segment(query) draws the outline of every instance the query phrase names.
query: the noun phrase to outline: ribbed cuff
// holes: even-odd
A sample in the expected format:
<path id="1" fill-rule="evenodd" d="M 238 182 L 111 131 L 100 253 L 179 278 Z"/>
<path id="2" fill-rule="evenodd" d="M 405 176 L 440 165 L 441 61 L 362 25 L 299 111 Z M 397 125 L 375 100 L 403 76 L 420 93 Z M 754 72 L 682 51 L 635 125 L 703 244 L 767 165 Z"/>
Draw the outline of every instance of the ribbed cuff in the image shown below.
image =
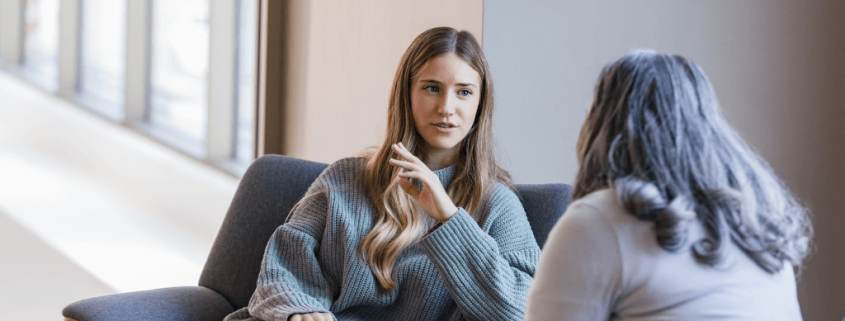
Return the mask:
<path id="1" fill-rule="evenodd" d="M 421 249 L 436 265 L 447 266 L 466 265 L 467 258 L 475 256 L 474 253 L 483 252 L 491 252 L 498 253 L 498 246 L 494 240 L 480 228 L 473 218 L 461 207 L 454 216 L 434 230 L 421 240 L 419 244 Z"/>
<path id="2" fill-rule="evenodd" d="M 326 313 L 330 312 L 323 307 L 313 304 L 313 298 L 304 294 L 296 293 L 280 293 L 279 296 L 283 297 L 283 301 L 287 301 L 287 304 L 279 306 L 279 310 L 289 315 L 297 313 L 301 314 L 317 312 Z"/>
<path id="3" fill-rule="evenodd" d="M 321 305 L 311 296 L 298 292 L 279 291 L 275 292 L 256 305 L 250 304 L 250 313 L 252 316 L 264 319 L 282 319 L 286 320 L 293 314 L 302 314 L 318 312 L 323 313 L 331 313 L 326 308 Z"/>

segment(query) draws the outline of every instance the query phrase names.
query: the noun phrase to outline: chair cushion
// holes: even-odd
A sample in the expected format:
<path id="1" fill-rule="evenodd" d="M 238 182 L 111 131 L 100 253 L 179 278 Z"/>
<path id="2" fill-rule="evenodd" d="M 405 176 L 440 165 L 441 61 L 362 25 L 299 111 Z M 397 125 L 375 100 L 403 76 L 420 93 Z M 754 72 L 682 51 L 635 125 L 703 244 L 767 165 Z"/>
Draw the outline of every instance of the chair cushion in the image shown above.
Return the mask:
<path id="1" fill-rule="evenodd" d="M 265 155 L 253 162 L 243 177 L 212 248 L 202 273 L 199 285 L 215 290 L 228 300 L 235 310 L 245 307 L 254 291 L 266 243 L 276 228 L 284 223 L 293 205 L 302 198 L 310 185 L 328 165 L 279 155 Z M 537 185 L 517 184 L 516 189 L 525 209 L 537 242 L 542 247 L 551 228 L 567 208 L 570 198 L 571 186 L 564 184 L 547 184 Z"/>
<path id="2" fill-rule="evenodd" d="M 62 310 L 62 315 L 73 320 L 84 321 L 121 321 L 144 320 L 177 320 L 186 321 L 221 320 L 227 315 L 234 311 L 228 302 L 216 292 L 203 287 L 193 286 L 184 286 L 101 296 L 82 300 L 70 304 Z"/>
<path id="3" fill-rule="evenodd" d="M 516 184 L 517 193 L 523 205 L 536 240 L 541 249 L 542 249 L 549 233 L 551 229 L 565 211 L 570 201 L 572 186 L 567 184 Z"/>

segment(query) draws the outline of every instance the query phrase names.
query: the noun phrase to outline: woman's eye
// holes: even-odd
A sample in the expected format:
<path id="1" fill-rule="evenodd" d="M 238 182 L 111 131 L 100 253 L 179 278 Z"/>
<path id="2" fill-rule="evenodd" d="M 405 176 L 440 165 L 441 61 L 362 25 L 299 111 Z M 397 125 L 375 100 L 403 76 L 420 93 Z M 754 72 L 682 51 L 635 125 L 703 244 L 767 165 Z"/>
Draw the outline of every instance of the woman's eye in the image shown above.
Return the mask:
<path id="1" fill-rule="evenodd" d="M 430 93 L 437 93 L 439 90 L 440 89 L 434 86 L 426 86 L 422 89 Z"/>
<path id="2" fill-rule="evenodd" d="M 465 89 L 461 90 L 460 89 L 459 94 L 460 96 L 467 97 L 471 95 L 473 93 L 469 90 Z"/>

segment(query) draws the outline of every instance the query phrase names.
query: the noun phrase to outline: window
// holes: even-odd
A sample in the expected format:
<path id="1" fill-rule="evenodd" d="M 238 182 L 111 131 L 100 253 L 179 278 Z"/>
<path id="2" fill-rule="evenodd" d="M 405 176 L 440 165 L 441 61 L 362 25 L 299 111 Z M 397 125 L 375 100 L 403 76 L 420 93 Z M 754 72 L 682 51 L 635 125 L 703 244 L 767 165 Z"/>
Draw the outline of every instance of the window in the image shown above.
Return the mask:
<path id="1" fill-rule="evenodd" d="M 194 158 L 240 176 L 255 157 L 255 136 L 258 12 L 260 0 L 75 0 L 0 0 L 0 40 L 7 70 L 64 98 L 73 100 L 87 109 L 113 121 L 121 123 Z"/>
<path id="2" fill-rule="evenodd" d="M 207 85 L 209 42 L 209 0 L 183 0 L 179 1 L 155 0 L 153 4 L 152 27 L 152 53 L 150 82 L 151 86 L 148 119 L 153 131 L 166 135 L 170 143 L 175 143 L 189 153 L 199 156 L 204 153 L 205 133 L 207 121 Z"/>
<path id="3" fill-rule="evenodd" d="M 29 80 L 49 91 L 55 91 L 57 87 L 58 23 L 59 0 L 26 0 L 24 16 L 25 27 L 24 66 L 22 75 Z"/>
<path id="4" fill-rule="evenodd" d="M 126 2 L 111 0 L 84 0 L 82 4 L 81 23 L 81 56 L 79 70 L 79 92 L 77 96 L 84 105 L 114 120 L 120 120 L 123 116 L 123 110 L 125 74 L 125 54 Z"/>
<path id="5" fill-rule="evenodd" d="M 236 119 L 235 161 L 244 164 L 248 164 L 254 159 L 254 144 L 255 134 L 254 129 L 256 105 L 256 86 L 257 30 L 258 0 L 240 0 L 238 9 L 239 13 L 238 20 L 238 60 L 237 67 L 238 73 L 237 90 L 236 94 L 237 100 Z"/>

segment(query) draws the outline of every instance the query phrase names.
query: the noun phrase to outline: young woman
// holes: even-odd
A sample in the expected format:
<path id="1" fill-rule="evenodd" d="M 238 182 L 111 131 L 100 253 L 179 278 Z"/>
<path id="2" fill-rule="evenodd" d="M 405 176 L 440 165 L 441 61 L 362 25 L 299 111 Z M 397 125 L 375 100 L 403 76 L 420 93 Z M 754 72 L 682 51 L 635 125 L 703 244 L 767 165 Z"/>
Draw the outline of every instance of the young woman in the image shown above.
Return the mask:
<path id="1" fill-rule="evenodd" d="M 608 64 L 601 74 L 576 147 L 580 165 L 573 192 L 573 202 L 551 232 L 545 247 L 529 297 L 527 320 L 801 320 L 794 272 L 807 254 L 812 231 L 807 211 L 764 161 L 748 147 L 722 117 L 712 88 L 701 68 L 686 58 L 636 50 Z"/>
<path id="2" fill-rule="evenodd" d="M 527 294 L 540 252 L 520 202 L 512 191 L 509 174 L 498 166 L 492 150 L 493 90 L 490 73 L 480 47 L 470 33 L 449 28 L 434 28 L 419 35 L 404 54 L 395 77 L 389 104 L 386 140 L 373 156 L 343 159 L 329 166 L 312 185 L 305 197 L 293 210 L 287 223 L 277 228 L 267 245 L 256 289 L 247 308 L 236 311 L 227 320 L 259 319 L 268 320 L 519 320 L 524 316 Z"/>

